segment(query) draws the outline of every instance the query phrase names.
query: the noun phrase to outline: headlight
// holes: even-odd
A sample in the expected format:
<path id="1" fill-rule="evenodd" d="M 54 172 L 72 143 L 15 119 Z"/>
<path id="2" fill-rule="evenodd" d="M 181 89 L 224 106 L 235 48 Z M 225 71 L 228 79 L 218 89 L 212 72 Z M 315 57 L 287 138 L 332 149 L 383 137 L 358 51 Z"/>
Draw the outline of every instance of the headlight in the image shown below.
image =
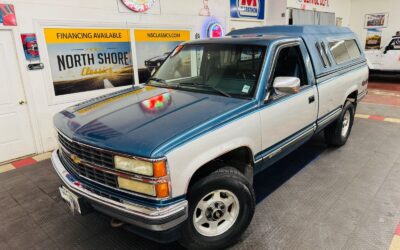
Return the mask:
<path id="1" fill-rule="evenodd" d="M 169 188 L 168 183 L 164 182 L 155 184 L 147 183 L 118 176 L 118 182 L 119 188 L 121 188 L 127 190 L 158 197 L 159 198 L 165 198 L 169 196 Z"/>
<path id="2" fill-rule="evenodd" d="M 118 183 L 119 187 L 124 189 L 132 191 L 149 195 L 154 196 L 156 196 L 156 189 L 154 184 L 146 183 L 129 179 L 128 179 L 121 177 L 118 176 Z"/>
<path id="3" fill-rule="evenodd" d="M 121 170 L 138 174 L 149 176 L 153 176 L 153 163 L 139 160 L 136 159 L 132 159 L 124 157 L 119 156 L 115 156 L 114 159 L 115 168 Z"/>

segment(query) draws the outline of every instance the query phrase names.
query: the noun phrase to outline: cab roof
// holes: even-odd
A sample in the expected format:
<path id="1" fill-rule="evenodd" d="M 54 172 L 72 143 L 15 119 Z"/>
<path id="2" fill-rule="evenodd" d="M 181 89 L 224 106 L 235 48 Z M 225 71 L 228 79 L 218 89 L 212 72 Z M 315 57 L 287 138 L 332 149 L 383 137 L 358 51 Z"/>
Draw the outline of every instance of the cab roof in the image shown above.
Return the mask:
<path id="1" fill-rule="evenodd" d="M 213 38 L 196 40 L 192 40 L 184 43 L 185 44 L 233 44 L 254 45 L 267 45 L 271 42 L 277 40 L 284 39 L 282 38 L 286 38 L 290 37 L 286 35 L 271 34 L 267 34 L 263 35 L 261 34 L 260 35 L 256 35 L 234 36 L 227 36 L 219 38 Z"/>

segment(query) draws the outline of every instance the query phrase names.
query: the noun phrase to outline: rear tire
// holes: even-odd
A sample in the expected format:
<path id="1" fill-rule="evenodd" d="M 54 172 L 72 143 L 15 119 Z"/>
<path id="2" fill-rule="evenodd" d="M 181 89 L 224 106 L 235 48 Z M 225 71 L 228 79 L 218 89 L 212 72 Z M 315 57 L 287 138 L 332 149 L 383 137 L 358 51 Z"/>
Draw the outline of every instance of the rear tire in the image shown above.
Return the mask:
<path id="1" fill-rule="evenodd" d="M 255 197 L 253 189 L 245 176 L 236 169 L 232 167 L 224 167 L 201 179 L 191 186 L 188 193 L 189 209 L 189 215 L 182 228 L 182 236 L 179 242 L 188 249 L 220 249 L 225 248 L 233 244 L 239 240 L 242 233 L 246 230 L 252 219 L 255 208 Z"/>
<path id="2" fill-rule="evenodd" d="M 345 144 L 351 132 L 352 126 L 354 121 L 355 107 L 352 102 L 347 101 L 344 106 L 341 114 L 340 114 L 339 118 L 327 127 L 324 132 L 325 134 L 325 139 L 328 144 L 334 146 L 339 147 Z"/>

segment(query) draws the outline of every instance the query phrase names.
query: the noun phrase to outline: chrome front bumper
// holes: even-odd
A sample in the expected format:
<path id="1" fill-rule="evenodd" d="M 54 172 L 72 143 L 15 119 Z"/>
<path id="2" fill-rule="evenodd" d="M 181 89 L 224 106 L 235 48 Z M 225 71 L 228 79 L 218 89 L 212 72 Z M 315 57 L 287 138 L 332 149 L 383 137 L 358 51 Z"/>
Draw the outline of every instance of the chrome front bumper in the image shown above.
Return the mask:
<path id="1" fill-rule="evenodd" d="M 153 231 L 164 231 L 175 227 L 187 219 L 188 209 L 188 202 L 185 200 L 175 203 L 166 207 L 156 208 L 143 206 L 124 201 L 120 202 L 101 196 L 90 191 L 80 184 L 78 180 L 67 171 L 60 160 L 57 149 L 52 154 L 51 161 L 56 172 L 61 179 L 63 183 L 69 190 L 82 197 L 90 203 L 94 209 L 127 223 L 146 229 Z"/>

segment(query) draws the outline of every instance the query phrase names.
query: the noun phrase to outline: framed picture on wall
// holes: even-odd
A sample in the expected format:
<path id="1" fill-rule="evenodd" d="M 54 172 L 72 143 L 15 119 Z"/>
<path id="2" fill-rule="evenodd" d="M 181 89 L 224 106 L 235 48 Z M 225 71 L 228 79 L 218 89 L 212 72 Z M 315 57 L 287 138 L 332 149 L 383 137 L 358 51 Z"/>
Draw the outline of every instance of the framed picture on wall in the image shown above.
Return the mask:
<path id="1" fill-rule="evenodd" d="M 367 28 L 382 28 L 387 27 L 388 23 L 388 19 L 389 15 L 388 13 L 377 13 L 373 14 L 366 14 L 365 17 L 365 23 L 364 27 Z"/>

